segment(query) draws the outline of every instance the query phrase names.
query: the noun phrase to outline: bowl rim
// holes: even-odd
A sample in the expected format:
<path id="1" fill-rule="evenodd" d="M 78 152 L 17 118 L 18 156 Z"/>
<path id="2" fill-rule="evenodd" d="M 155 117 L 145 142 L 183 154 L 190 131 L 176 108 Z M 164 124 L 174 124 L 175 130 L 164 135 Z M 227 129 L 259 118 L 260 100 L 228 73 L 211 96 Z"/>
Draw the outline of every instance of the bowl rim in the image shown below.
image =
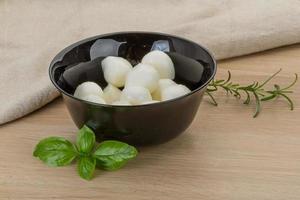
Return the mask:
<path id="1" fill-rule="evenodd" d="M 188 97 L 206 87 L 209 83 L 215 77 L 217 69 L 217 64 L 216 60 L 211 52 L 205 47 L 191 40 L 185 38 L 170 34 L 158 32 L 138 31 L 122 31 L 120 32 L 114 32 L 102 34 L 86 38 L 76 42 L 68 46 L 60 51 L 52 60 L 48 69 L 49 77 L 52 83 L 60 93 L 62 93 L 67 96 L 73 99 L 78 101 L 96 106 L 107 107 L 111 107 L 109 108 L 116 107 L 128 108 L 139 107 L 152 106 L 159 105 L 172 102 L 181 99 Z M 153 103 L 134 105 L 122 105 L 102 104 L 88 101 L 78 98 L 73 95 L 68 93 L 65 91 L 55 82 L 53 73 L 52 73 L 54 65 L 59 57 L 79 45 L 97 38 L 105 37 L 115 35 L 119 35 L 121 34 L 145 34 L 167 36 L 176 38 L 182 40 L 184 40 L 197 46 L 204 50 L 211 58 L 213 62 L 213 71 L 211 75 L 207 80 L 205 83 L 188 93 L 182 96 L 168 100 Z"/>

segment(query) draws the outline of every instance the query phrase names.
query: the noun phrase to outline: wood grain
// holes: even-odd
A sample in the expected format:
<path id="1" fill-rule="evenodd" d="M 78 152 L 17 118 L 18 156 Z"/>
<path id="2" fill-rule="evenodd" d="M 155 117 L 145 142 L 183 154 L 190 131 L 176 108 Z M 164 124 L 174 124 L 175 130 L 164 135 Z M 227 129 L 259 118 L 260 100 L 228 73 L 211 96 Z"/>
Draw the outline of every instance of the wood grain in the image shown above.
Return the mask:
<path id="1" fill-rule="evenodd" d="M 298 83 L 292 96 L 296 105 L 294 112 L 288 109 L 286 102 L 280 100 L 263 104 L 263 111 L 256 120 L 252 118 L 255 105 L 245 106 L 238 100 L 226 96 L 222 92 L 217 94 L 219 106 L 215 107 L 208 103 L 208 99 L 204 98 L 195 120 L 189 129 L 182 135 L 168 143 L 153 147 L 142 148 L 138 158 L 131 162 L 124 169 L 114 172 L 106 172 L 98 170 L 94 179 L 88 183 L 77 176 L 75 165 L 59 168 L 51 168 L 46 166 L 32 156 L 32 151 L 35 145 L 40 139 L 52 135 L 60 135 L 74 141 L 76 130 L 60 98 L 49 105 L 17 121 L 4 125 L 0 129 L 1 142 L 0 147 L 0 199 L 107 199 L 137 200 L 150 199 L 158 199 L 162 200 L 175 199 L 246 200 L 300 199 L 300 92 Z M 300 44 L 220 62 L 217 77 L 225 77 L 228 69 L 232 72 L 234 81 L 248 83 L 254 80 L 262 80 L 279 69 L 284 70 L 275 81 L 284 84 L 289 82 L 295 72 L 300 73 Z"/>

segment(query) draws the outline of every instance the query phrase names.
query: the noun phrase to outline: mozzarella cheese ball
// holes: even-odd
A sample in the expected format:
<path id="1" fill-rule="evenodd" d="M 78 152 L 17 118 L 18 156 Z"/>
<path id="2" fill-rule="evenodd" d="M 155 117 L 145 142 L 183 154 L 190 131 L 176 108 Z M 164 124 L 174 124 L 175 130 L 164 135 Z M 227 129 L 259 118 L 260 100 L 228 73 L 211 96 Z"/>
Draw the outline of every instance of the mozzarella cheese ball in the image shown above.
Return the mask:
<path id="1" fill-rule="evenodd" d="M 123 104 L 123 106 L 128 105 L 132 105 L 128 102 L 123 100 L 124 101 L 119 100 L 121 101 L 116 101 L 111 104 L 114 105 L 118 105 L 122 106 Z"/>
<path id="2" fill-rule="evenodd" d="M 158 103 L 160 101 L 152 100 L 151 101 L 147 101 L 142 103 L 143 104 L 149 104 Z"/>
<path id="3" fill-rule="evenodd" d="M 130 103 L 131 104 L 136 105 L 140 104 L 144 102 L 151 101 L 152 99 L 151 95 L 148 89 L 145 88 L 140 86 L 128 86 L 130 87 L 125 87 L 123 91 L 122 92 L 121 97 L 121 101 L 126 101 Z"/>
<path id="4" fill-rule="evenodd" d="M 125 59 L 120 57 L 109 56 L 104 59 L 103 59 L 101 63 L 103 72 L 104 73 L 104 77 L 107 82 L 117 87 L 123 87 L 125 83 L 127 75 L 131 70 L 132 69 L 132 65 Z"/>
<path id="5" fill-rule="evenodd" d="M 97 84 L 93 82 L 84 82 L 78 86 L 77 87 L 74 93 L 74 96 L 81 99 L 86 96 L 91 95 L 91 94 L 96 95 L 101 97 L 103 94 L 103 92 L 100 86 Z"/>
<path id="6" fill-rule="evenodd" d="M 173 85 L 166 88 L 161 91 L 161 100 L 163 101 L 173 99 L 184 95 L 190 92 L 191 92 L 191 90 L 185 86 L 180 84 Z"/>
<path id="7" fill-rule="evenodd" d="M 105 100 L 98 95 L 91 94 L 86 96 L 85 96 L 80 99 L 82 99 L 87 101 L 101 104 L 105 104 L 106 103 Z"/>
<path id="8" fill-rule="evenodd" d="M 155 50 L 154 50 L 145 55 L 142 60 L 142 63 L 151 65 L 157 70 L 159 74 L 161 79 L 174 79 L 175 77 L 175 70 L 174 65 L 170 57 L 165 53 L 161 51 Z"/>
<path id="9" fill-rule="evenodd" d="M 176 84 L 173 80 L 169 79 L 160 79 L 159 82 L 159 87 L 162 89 L 166 88 L 172 85 L 175 85 Z"/>
<path id="10" fill-rule="evenodd" d="M 140 63 L 136 66 L 131 71 L 128 75 L 126 80 L 125 87 L 138 86 L 140 86 L 146 88 L 151 92 L 152 92 L 157 88 L 159 79 L 159 75 L 157 71 L 152 66 Z"/>
<path id="11" fill-rule="evenodd" d="M 103 96 L 104 100 L 108 103 L 111 103 L 119 100 L 121 95 L 121 90 L 114 86 L 110 84 L 109 84 L 104 88 L 103 92 Z"/>
<path id="12" fill-rule="evenodd" d="M 169 79 L 160 79 L 158 83 L 158 87 L 157 88 L 152 94 L 152 98 L 155 100 L 160 101 L 161 99 L 161 91 L 166 88 L 173 85 L 177 85 L 176 84 L 173 80 Z"/>

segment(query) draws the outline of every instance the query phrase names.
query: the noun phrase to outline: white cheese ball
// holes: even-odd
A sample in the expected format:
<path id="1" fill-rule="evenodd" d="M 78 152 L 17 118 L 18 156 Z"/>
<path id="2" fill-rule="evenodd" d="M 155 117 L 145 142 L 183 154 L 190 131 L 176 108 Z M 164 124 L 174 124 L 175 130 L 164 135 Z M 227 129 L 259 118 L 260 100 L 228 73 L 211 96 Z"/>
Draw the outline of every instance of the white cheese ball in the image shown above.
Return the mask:
<path id="1" fill-rule="evenodd" d="M 120 100 L 121 92 L 122 91 L 118 88 L 110 84 L 109 84 L 104 88 L 103 92 L 103 96 L 104 100 L 108 103 L 110 103 Z"/>
<path id="2" fill-rule="evenodd" d="M 161 91 L 166 88 L 173 85 L 177 85 L 176 84 L 173 80 L 169 79 L 160 79 L 158 83 L 158 87 L 157 88 L 152 94 L 152 98 L 155 100 L 160 101 L 161 99 Z"/>
<path id="3" fill-rule="evenodd" d="M 125 87 L 138 86 L 140 86 L 146 88 L 151 92 L 152 92 L 157 88 L 159 79 L 159 74 L 152 66 L 140 63 L 132 69 L 128 75 L 126 80 Z"/>
<path id="4" fill-rule="evenodd" d="M 132 69 L 132 65 L 125 59 L 121 57 L 120 57 L 109 56 L 104 59 L 103 59 L 101 63 L 103 72 L 104 73 L 104 77 L 107 82 L 117 87 L 123 87 L 125 83 L 127 75 L 131 70 Z"/>
<path id="5" fill-rule="evenodd" d="M 77 87 L 74 93 L 74 96 L 81 99 L 86 96 L 91 95 L 91 94 L 96 95 L 101 97 L 103 94 L 103 92 L 100 86 L 97 84 L 93 82 L 84 82 L 77 86 Z"/>
<path id="6" fill-rule="evenodd" d="M 148 89 L 145 88 L 140 86 L 131 86 L 129 87 L 125 87 L 123 91 L 122 92 L 121 97 L 121 101 L 126 101 L 130 103 L 131 104 L 136 105 L 141 104 L 144 102 L 151 101 L 152 99 L 151 95 Z"/>
<path id="7" fill-rule="evenodd" d="M 85 96 L 80 99 L 82 99 L 86 101 L 92 102 L 95 103 L 104 104 L 106 103 L 105 100 L 98 95 L 91 94 L 86 96 Z"/>
<path id="8" fill-rule="evenodd" d="M 163 101 L 173 99 L 184 95 L 190 92 L 191 92 L 191 90 L 185 86 L 180 84 L 175 84 L 177 85 L 173 85 L 166 88 L 161 91 L 161 100 Z"/>
<path id="9" fill-rule="evenodd" d="M 162 89 L 166 88 L 172 85 L 175 85 L 177 83 L 170 79 L 160 79 L 159 82 L 159 87 Z"/>
<path id="10" fill-rule="evenodd" d="M 170 57 L 165 53 L 161 51 L 155 50 L 154 50 L 145 55 L 142 60 L 142 63 L 151 65 L 157 70 L 160 75 L 160 78 L 163 79 L 174 79 L 175 77 L 175 70 L 174 65 Z"/>
<path id="11" fill-rule="evenodd" d="M 123 106 L 132 105 L 128 102 L 123 100 L 124 101 L 119 100 L 121 101 L 116 101 L 111 104 L 114 105 L 118 105 Z"/>
<path id="12" fill-rule="evenodd" d="M 142 103 L 143 104 L 149 104 L 158 103 L 160 101 L 152 100 L 151 101 L 147 101 Z"/>

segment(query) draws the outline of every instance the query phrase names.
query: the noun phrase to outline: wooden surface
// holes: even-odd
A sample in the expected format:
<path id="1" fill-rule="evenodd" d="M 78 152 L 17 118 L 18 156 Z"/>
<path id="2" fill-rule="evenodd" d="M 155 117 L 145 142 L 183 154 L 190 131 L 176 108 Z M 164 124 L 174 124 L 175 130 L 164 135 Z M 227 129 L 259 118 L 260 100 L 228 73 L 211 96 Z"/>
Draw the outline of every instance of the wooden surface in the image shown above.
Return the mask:
<path id="1" fill-rule="evenodd" d="M 76 129 L 68 115 L 67 110 L 60 99 L 26 117 L 0 127 L 0 199 L 115 199 L 130 200 L 157 199 L 161 200 L 170 199 L 186 199 L 237 200 L 284 199 L 291 200 L 300 198 L 300 92 L 298 83 L 294 88 L 295 92 L 292 97 L 296 105 L 294 112 L 288 109 L 286 102 L 280 100 L 263 104 L 263 111 L 256 120 L 252 118 L 254 106 L 245 106 L 242 102 L 226 96 L 223 92 L 218 94 L 219 106 L 215 107 L 208 103 L 205 97 L 193 123 L 185 133 L 168 143 L 159 146 L 142 148 L 138 158 L 131 162 L 124 169 L 114 172 L 106 172 L 97 170 L 95 178 L 90 183 L 77 177 L 75 165 L 59 168 L 51 168 L 46 166 L 38 160 L 32 157 L 32 151 L 36 143 L 41 139 L 48 136 L 59 135 L 74 141 Z M 234 81 L 248 83 L 254 80 L 262 80 L 279 69 L 284 70 L 276 80 L 282 84 L 287 83 L 292 79 L 294 71 L 300 74 L 300 45 L 292 46 L 220 62 L 217 77 L 225 77 L 227 69 L 231 70 Z"/>

